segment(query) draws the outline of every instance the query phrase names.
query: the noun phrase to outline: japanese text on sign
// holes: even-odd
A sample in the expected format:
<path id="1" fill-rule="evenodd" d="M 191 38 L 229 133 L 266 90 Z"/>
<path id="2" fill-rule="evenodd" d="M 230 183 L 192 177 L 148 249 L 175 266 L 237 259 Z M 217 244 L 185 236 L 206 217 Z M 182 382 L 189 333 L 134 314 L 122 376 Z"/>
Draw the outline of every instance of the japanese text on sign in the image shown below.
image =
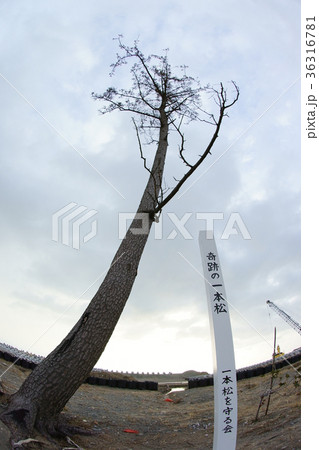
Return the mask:
<path id="1" fill-rule="evenodd" d="M 214 303 L 213 308 L 213 312 L 217 314 L 224 313 L 228 312 L 225 298 L 224 298 L 222 290 L 223 290 L 223 285 L 219 283 L 212 283 L 212 287 L 217 291 L 214 294 L 213 301 Z M 208 272 L 213 272 L 209 275 L 214 281 L 219 279 L 220 277 L 219 269 L 219 265 L 216 261 L 216 256 L 213 252 L 209 252 L 206 257 L 207 259 L 207 268 Z"/>

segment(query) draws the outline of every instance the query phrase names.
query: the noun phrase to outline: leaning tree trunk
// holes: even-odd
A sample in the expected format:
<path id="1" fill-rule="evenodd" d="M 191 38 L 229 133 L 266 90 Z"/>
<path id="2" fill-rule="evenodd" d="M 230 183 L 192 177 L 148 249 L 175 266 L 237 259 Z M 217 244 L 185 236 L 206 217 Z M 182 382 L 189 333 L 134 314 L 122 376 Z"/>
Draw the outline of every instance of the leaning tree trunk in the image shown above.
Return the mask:
<path id="1" fill-rule="evenodd" d="M 153 219 L 152 211 L 156 208 L 157 199 L 161 189 L 162 177 L 168 144 L 167 142 L 168 128 L 167 117 L 162 112 L 159 140 L 150 177 L 141 200 L 137 213 L 149 213 L 150 219 L 146 230 L 145 223 L 142 234 L 134 232 L 140 225 L 139 217 L 135 217 L 113 260 L 108 273 L 94 297 L 78 322 L 64 339 L 33 371 L 25 381 L 17 393 L 12 396 L 7 409 L 1 416 L 2 421 L 15 430 L 19 429 L 19 436 L 31 431 L 34 427 L 42 432 L 54 434 L 58 427 L 58 419 L 60 413 L 67 402 L 88 376 L 101 355 L 112 334 L 127 301 L 137 274 L 138 267 L 151 227 Z"/>

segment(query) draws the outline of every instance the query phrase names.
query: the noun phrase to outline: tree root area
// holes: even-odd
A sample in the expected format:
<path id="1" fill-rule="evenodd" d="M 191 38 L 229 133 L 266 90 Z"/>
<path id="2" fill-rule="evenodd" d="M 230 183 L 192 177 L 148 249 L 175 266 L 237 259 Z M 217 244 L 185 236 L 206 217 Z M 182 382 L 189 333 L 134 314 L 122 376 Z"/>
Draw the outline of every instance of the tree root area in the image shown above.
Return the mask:
<path id="1" fill-rule="evenodd" d="M 64 448 L 73 449 L 80 448 L 72 440 L 69 436 L 94 436 L 99 434 L 99 430 L 94 430 L 88 426 L 78 425 L 74 425 L 74 419 L 66 414 L 61 414 L 57 421 L 45 421 L 37 423 L 32 429 L 27 426 L 29 411 L 23 408 L 8 410 L 7 409 L 11 396 L 3 392 L 0 398 L 0 420 L 5 427 L 1 429 L 7 429 L 10 436 L 5 448 L 12 449 L 20 448 L 29 449 L 60 449 Z M 1 443 L 2 440 L 0 435 L 0 449 L 2 450 Z"/>

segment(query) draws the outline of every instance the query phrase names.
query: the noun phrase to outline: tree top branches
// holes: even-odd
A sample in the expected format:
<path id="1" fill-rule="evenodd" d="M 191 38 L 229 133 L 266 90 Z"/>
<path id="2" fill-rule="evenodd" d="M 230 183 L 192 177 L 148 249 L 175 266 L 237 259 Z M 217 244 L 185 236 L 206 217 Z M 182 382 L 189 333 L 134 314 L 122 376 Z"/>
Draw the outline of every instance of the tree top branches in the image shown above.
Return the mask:
<path id="1" fill-rule="evenodd" d="M 222 82 L 218 85 L 218 89 L 208 84 L 204 86 L 196 79 L 186 73 L 187 66 L 178 66 L 175 74 L 167 59 L 168 50 L 161 56 L 153 54 L 145 56 L 140 49 L 136 40 L 131 47 L 124 44 L 120 34 L 117 38 L 120 51 L 117 55 L 116 62 L 111 65 L 112 70 L 110 74 L 111 78 L 121 66 L 131 63 L 130 71 L 132 80 L 130 89 L 112 87 L 108 87 L 103 94 L 92 93 L 93 99 L 105 101 L 106 105 L 99 111 L 104 114 L 117 110 L 131 112 L 134 116 L 133 121 L 137 134 L 141 156 L 144 161 L 144 167 L 150 172 L 143 154 L 140 133 L 146 134 L 148 138 L 148 144 L 157 141 L 153 131 L 160 130 L 164 123 L 171 129 L 177 132 L 180 139 L 179 156 L 188 169 L 185 174 L 164 200 L 163 195 L 158 199 L 155 213 L 160 211 L 164 205 L 172 198 L 184 183 L 210 153 L 211 148 L 217 137 L 223 119 L 227 114 L 227 110 L 235 104 L 239 97 L 239 89 L 235 82 L 231 81 L 232 89 L 231 99 Z M 195 163 L 191 163 L 184 157 L 185 147 L 185 140 L 182 125 L 194 121 L 199 121 L 207 123 L 213 127 L 212 137 L 205 151 L 199 157 Z M 217 112 L 207 111 L 202 105 L 205 96 L 205 104 L 211 104 Z"/>

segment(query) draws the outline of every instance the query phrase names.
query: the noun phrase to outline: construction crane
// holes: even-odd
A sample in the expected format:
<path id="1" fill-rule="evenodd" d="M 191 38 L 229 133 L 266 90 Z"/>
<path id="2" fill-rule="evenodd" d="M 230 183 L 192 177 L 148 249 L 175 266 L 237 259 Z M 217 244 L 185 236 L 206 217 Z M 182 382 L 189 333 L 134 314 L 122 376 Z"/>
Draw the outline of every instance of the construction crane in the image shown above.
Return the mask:
<path id="1" fill-rule="evenodd" d="M 296 331 L 301 335 L 301 327 L 299 323 L 294 320 L 287 314 L 272 302 L 269 300 L 267 300 L 266 303 L 272 308 Z"/>

